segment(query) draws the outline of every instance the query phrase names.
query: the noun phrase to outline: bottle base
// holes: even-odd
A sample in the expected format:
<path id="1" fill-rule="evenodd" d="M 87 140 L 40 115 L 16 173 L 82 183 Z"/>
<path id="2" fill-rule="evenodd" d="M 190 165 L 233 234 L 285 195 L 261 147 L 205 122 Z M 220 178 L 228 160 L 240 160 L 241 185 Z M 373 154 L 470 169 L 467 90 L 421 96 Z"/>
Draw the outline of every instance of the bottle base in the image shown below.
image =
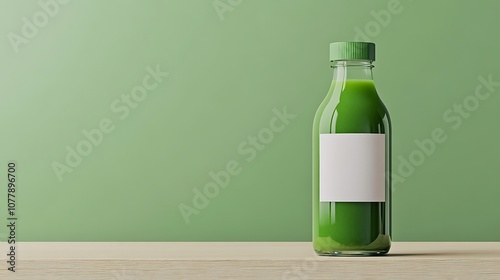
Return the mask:
<path id="1" fill-rule="evenodd" d="M 382 256 L 387 254 L 389 250 L 376 250 L 372 251 L 356 250 L 343 250 L 327 252 L 319 251 L 315 250 L 316 253 L 320 256 L 337 256 L 341 257 L 358 256 Z"/>

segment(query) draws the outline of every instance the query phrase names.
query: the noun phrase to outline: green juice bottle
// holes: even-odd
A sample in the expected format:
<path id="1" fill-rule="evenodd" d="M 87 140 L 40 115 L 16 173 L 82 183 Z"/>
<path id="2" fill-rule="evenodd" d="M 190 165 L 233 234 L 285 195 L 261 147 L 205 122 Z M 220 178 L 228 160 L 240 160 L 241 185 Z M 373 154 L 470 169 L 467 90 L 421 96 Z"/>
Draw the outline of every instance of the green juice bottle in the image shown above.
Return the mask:
<path id="1" fill-rule="evenodd" d="M 326 97 L 317 110 L 313 125 L 313 247 L 317 254 L 333 256 L 354 255 L 383 255 L 389 251 L 391 243 L 391 126 L 388 112 L 376 91 L 372 76 L 372 63 L 375 59 L 375 44 L 362 42 L 337 42 L 330 45 L 330 59 L 333 64 L 333 79 L 331 87 Z"/>

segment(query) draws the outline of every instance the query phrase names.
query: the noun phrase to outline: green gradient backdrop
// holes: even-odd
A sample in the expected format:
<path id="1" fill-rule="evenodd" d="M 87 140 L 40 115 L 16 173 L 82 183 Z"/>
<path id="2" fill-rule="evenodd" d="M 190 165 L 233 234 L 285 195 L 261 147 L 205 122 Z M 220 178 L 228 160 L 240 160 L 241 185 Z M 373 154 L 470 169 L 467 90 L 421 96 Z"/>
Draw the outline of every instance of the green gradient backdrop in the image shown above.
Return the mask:
<path id="1" fill-rule="evenodd" d="M 212 1 L 97 1 L 73 1 L 60 7 L 60 11 L 16 54 L 8 38 L 9 31 L 20 35 L 24 17 L 31 19 L 41 8 L 33 1 L 0 0 L 0 94 L 1 162 L 15 159 L 19 166 L 19 238 L 24 241 L 192 241 L 232 240 L 272 241 L 311 240 L 311 126 L 314 112 L 327 92 L 331 78 L 328 57 L 328 44 L 333 41 L 353 40 L 357 27 L 371 34 L 370 39 L 377 44 L 375 79 L 380 94 L 392 114 L 394 129 L 394 168 L 399 167 L 398 155 L 406 158 L 416 149 L 415 140 L 429 137 L 432 130 L 441 127 L 449 137 L 403 182 L 394 186 L 394 239 L 400 241 L 491 240 L 500 242 L 500 219 L 499 124 L 500 88 L 466 118 L 458 130 L 443 120 L 443 113 L 475 92 L 479 76 L 492 75 L 493 80 L 500 81 L 500 71 L 497 64 L 500 41 L 498 34 L 500 1 L 400 1 L 400 13 L 392 15 L 390 22 L 376 23 L 374 14 L 385 9 L 390 1 L 243 1 L 223 14 L 223 21 L 219 18 Z M 67 145 L 73 147 L 84 138 L 82 129 L 95 129 L 102 118 L 110 118 L 116 126 L 79 166 L 58 181 L 51 165 L 54 161 L 63 162 Z M 210 181 L 209 172 L 222 170 L 230 159 L 241 163 L 242 171 L 186 225 L 178 208 L 180 203 L 191 204 L 194 188 L 201 188 Z M 109 109 L 111 102 L 143 82 L 147 65 L 171 73 L 124 121 Z M 272 108 L 285 108 L 296 116 L 250 163 L 237 149 L 238 145 L 267 126 L 273 115 Z M 0 221 L 5 222 L 6 206 L 1 202 Z M 6 201 L 6 191 L 0 191 L 0 200 Z M 5 166 L 0 176 L 5 184 Z"/>

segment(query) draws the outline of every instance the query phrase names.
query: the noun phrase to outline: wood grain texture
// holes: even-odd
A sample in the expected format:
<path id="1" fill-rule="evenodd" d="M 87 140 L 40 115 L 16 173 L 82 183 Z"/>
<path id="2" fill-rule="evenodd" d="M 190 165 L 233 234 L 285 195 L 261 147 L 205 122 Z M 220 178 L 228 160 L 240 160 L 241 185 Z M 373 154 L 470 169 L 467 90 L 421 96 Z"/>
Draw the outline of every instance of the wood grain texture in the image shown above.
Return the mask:
<path id="1" fill-rule="evenodd" d="M 95 279 L 118 280 L 147 279 L 311 279 L 447 279 L 451 280 L 474 279 L 500 279 L 500 243 L 493 242 L 461 243 L 449 243 L 435 242 L 417 243 L 395 242 L 389 255 L 377 257 L 320 257 L 315 255 L 310 242 L 230 242 L 224 243 L 212 242 L 208 243 L 156 242 L 117 243 L 95 242 L 90 243 L 80 242 L 43 242 L 39 243 L 18 243 L 18 259 L 15 273 L 7 271 L 6 255 L 7 245 L 2 243 L 0 260 L 3 264 L 0 273 L 0 279 Z"/>

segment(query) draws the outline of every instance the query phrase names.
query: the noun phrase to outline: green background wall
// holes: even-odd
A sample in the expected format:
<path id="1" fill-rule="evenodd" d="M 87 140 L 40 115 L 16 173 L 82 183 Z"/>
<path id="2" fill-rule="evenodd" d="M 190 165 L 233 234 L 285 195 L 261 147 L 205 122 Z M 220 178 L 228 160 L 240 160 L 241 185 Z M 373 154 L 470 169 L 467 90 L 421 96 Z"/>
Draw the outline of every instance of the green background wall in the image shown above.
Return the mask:
<path id="1" fill-rule="evenodd" d="M 500 202 L 499 141 L 500 73 L 498 66 L 500 11 L 500 1 L 388 1 L 266 1 L 262 0 L 178 1 L 156 0 L 74 1 L 49 7 L 52 17 L 35 1 L 0 0 L 0 78 L 1 180 L 5 186 L 7 160 L 17 160 L 19 239 L 26 241 L 308 241 L 311 235 L 311 125 L 315 110 L 327 92 L 331 78 L 328 50 L 330 42 L 367 38 L 377 44 L 376 85 L 392 116 L 394 132 L 394 173 L 400 180 L 394 185 L 393 232 L 396 241 L 500 241 Z M 202 203 L 208 203 L 185 221 L 179 209 L 180 205 L 193 207 L 194 188 L 201 190 L 213 180 L 208 173 L 226 169 L 227 163 L 240 173 L 231 176 L 228 185 Z M 71 167 L 66 163 L 67 147 L 74 150 L 87 139 L 81 130 L 94 131 L 101 121 L 115 129 L 97 141 L 88 154 Z M 125 114 L 123 95 L 130 95 L 157 66 L 167 75 Z M 447 139 L 422 157 L 416 142 L 430 137 L 434 129 L 443 130 Z M 282 131 L 269 135 L 269 122 L 285 108 L 294 118 L 287 119 Z M 248 137 L 260 134 L 267 141 L 252 156 Z M 6 222 L 6 185 L 0 193 L 0 221 Z M 482 100 L 474 97 L 482 77 L 496 82 L 479 88 Z M 68 167 L 59 179 L 54 169 L 55 161 Z M 453 105 L 466 102 L 462 116 Z M 29 28 L 23 18 L 38 25 L 36 32 Z M 5 238 L 5 227 L 0 227 L 0 237 Z"/>

